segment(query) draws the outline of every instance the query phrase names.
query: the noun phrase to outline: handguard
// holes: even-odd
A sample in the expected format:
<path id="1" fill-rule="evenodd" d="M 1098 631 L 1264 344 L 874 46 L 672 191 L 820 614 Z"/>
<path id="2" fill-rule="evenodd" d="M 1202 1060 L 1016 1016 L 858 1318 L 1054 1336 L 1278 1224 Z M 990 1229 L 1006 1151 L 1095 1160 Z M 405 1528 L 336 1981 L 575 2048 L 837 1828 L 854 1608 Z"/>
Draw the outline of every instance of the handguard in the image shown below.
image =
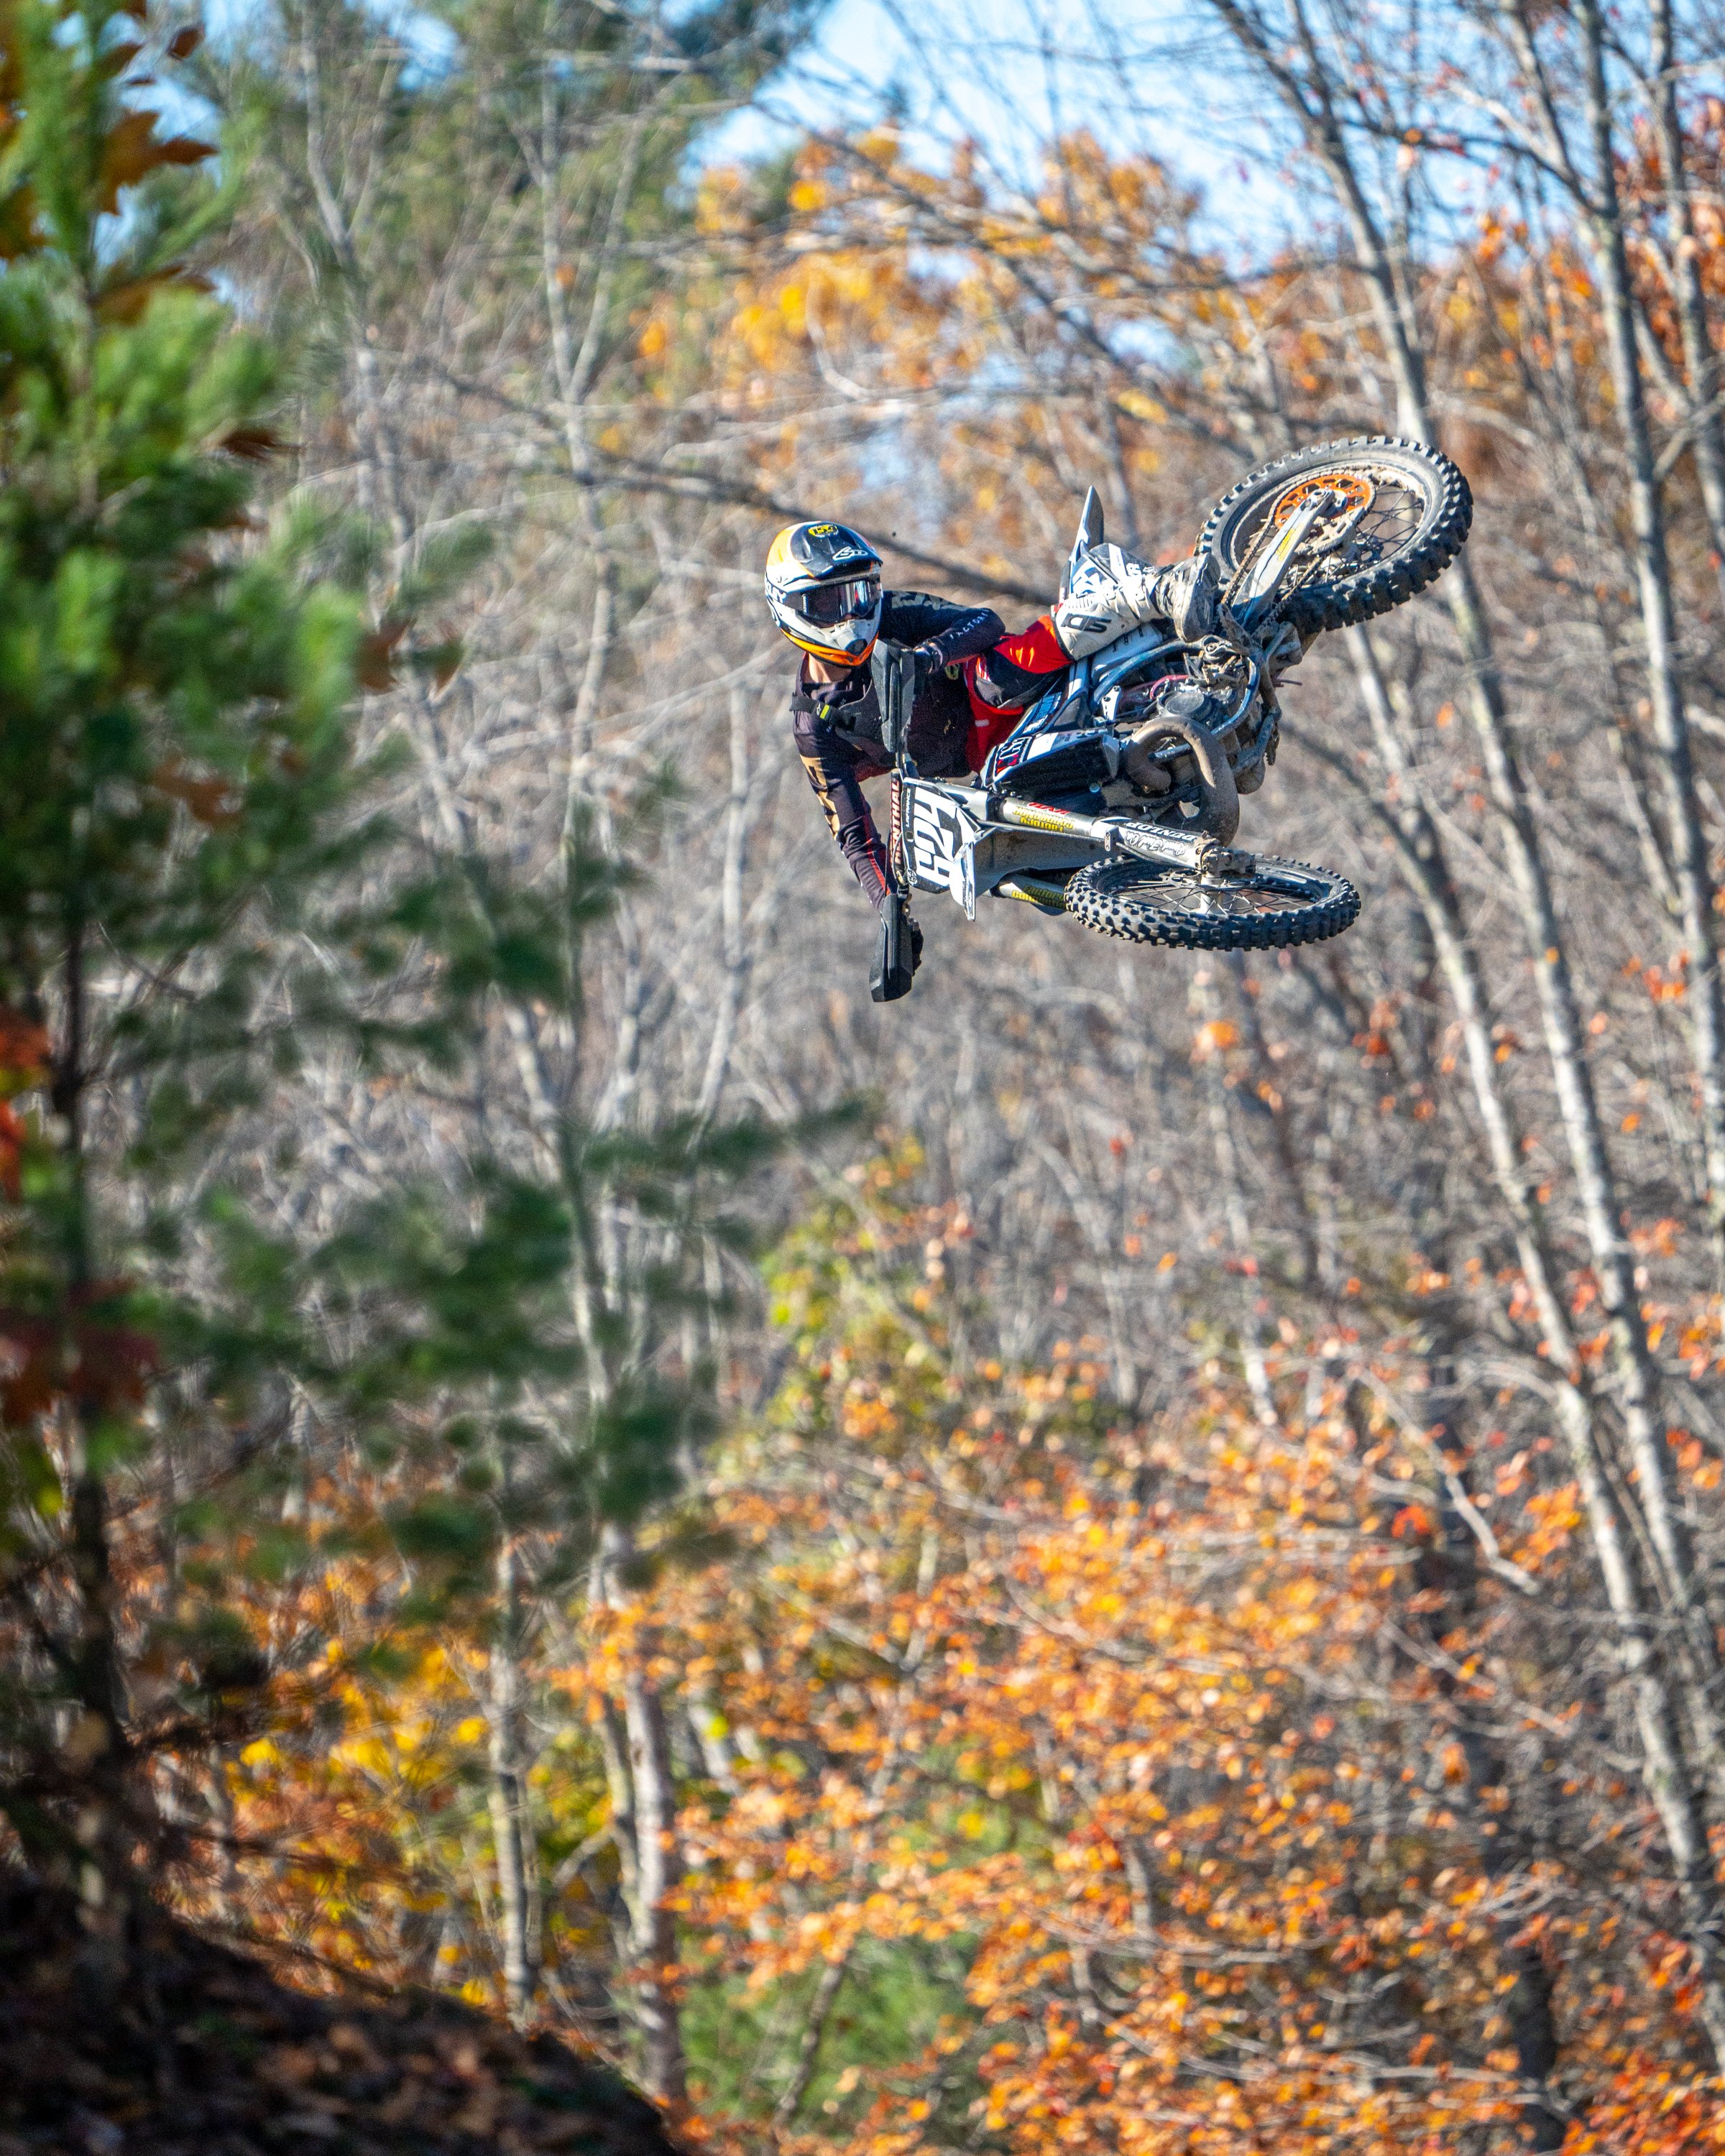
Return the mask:
<path id="1" fill-rule="evenodd" d="M 915 972 L 915 952 L 908 909 L 901 892 L 889 890 L 880 906 L 880 931 L 875 961 L 870 980 L 871 1000 L 880 1003 L 900 999 L 911 992 Z"/>

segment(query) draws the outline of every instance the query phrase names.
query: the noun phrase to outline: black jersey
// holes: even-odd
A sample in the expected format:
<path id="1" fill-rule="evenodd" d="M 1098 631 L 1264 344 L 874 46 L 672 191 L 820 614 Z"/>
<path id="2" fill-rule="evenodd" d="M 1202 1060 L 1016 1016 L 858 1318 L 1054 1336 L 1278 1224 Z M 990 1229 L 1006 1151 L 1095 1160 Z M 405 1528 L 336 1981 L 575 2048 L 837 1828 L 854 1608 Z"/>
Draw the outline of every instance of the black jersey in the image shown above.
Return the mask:
<path id="1" fill-rule="evenodd" d="M 887 771 L 891 762 L 883 745 L 879 696 L 873 672 L 865 662 L 850 670 L 835 683 L 814 683 L 800 668 L 792 701 L 793 740 L 828 823 L 861 886 L 878 906 L 891 885 L 886 855 L 861 788 L 862 782 Z M 964 745 L 971 714 L 965 685 L 945 670 L 993 645 L 1004 634 L 1004 624 L 990 608 L 964 607 L 916 593 L 887 593 L 883 598 L 879 642 L 925 652 L 931 664 L 918 669 L 917 693 L 911 715 L 907 747 L 919 770 L 933 778 L 965 770 Z"/>

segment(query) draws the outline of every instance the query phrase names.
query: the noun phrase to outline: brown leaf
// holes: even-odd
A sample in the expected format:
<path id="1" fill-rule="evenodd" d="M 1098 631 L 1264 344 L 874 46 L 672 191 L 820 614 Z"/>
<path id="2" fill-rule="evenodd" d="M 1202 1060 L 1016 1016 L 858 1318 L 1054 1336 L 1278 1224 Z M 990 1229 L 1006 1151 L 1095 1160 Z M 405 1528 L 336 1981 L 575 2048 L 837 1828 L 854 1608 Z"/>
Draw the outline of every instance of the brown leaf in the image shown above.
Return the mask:
<path id="1" fill-rule="evenodd" d="M 27 182 L 18 187 L 0 207 L 0 259 L 10 260 L 39 250 L 42 244 L 34 193 Z"/>
<path id="2" fill-rule="evenodd" d="M 117 209 L 121 190 L 137 183 L 151 172 L 166 165 L 191 166 L 214 155 L 214 146 L 185 136 L 162 138 L 154 133 L 157 115 L 147 110 L 136 110 L 125 115 L 111 131 L 104 146 L 100 179 L 100 206 L 110 214 Z"/>
<path id="3" fill-rule="evenodd" d="M 407 623 L 386 619 L 377 629 L 361 640 L 357 654 L 356 675 L 362 688 L 375 693 L 383 693 L 393 686 L 396 680 L 392 656 L 406 633 Z"/>
<path id="4" fill-rule="evenodd" d="M 182 802 L 196 821 L 211 829 L 234 822 L 239 806 L 229 782 L 224 778 L 194 775 L 177 760 L 159 765 L 151 776 L 157 790 Z"/>
<path id="5" fill-rule="evenodd" d="M 247 462 L 264 462 L 292 447 L 272 429 L 263 426 L 232 428 L 215 445 L 224 453 Z"/>
<path id="6" fill-rule="evenodd" d="M 167 49 L 168 57 L 176 61 L 182 61 L 190 56 L 202 43 L 203 33 L 201 27 L 196 23 L 187 25 L 178 31 L 168 43 Z"/>
<path id="7" fill-rule="evenodd" d="M 258 2068 L 259 2077 L 277 2085 L 293 2087 L 310 2081 L 317 2070 L 317 2054 L 315 2046 L 286 2044 L 275 2046 Z"/>
<path id="8" fill-rule="evenodd" d="M 493 2133 L 502 2099 L 501 2092 L 494 2086 L 479 2087 L 463 2106 L 449 2118 L 449 2125 L 454 2131 L 482 2138 L 488 2137 Z"/>
<path id="9" fill-rule="evenodd" d="M 345 2021 L 334 2024 L 327 2033 L 330 2047 L 341 2056 L 369 2073 L 383 2071 L 384 2061 L 363 2030 L 357 2023 Z"/>

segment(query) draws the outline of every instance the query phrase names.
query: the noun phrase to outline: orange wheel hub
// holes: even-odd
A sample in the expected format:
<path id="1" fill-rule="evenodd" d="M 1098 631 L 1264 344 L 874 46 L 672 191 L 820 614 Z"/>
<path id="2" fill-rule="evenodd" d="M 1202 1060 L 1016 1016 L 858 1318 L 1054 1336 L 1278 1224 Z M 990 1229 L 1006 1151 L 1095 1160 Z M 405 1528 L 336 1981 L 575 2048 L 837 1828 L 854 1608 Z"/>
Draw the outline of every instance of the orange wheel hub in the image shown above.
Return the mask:
<path id="1" fill-rule="evenodd" d="M 1376 490 L 1370 479 L 1363 473 L 1345 470 L 1313 475 L 1292 485 L 1279 497 L 1271 513 L 1271 524 L 1280 529 L 1314 493 L 1321 491 L 1340 497 L 1339 513 L 1348 515 L 1360 513 L 1371 504 Z"/>

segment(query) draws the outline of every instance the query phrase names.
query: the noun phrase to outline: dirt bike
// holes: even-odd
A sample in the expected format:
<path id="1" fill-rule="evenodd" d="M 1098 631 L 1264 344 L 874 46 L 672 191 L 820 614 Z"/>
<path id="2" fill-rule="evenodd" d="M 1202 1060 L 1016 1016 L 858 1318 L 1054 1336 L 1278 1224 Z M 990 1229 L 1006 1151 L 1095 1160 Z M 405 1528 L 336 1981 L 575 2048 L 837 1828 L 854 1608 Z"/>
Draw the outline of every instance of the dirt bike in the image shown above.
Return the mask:
<path id="1" fill-rule="evenodd" d="M 905 747 L 914 679 L 908 652 L 887 671 L 882 731 L 895 762 L 890 850 L 901 891 L 947 891 L 973 920 L 981 896 L 1008 897 L 1131 941 L 1204 950 L 1305 945 L 1342 932 L 1358 917 L 1359 895 L 1344 876 L 1318 866 L 1235 850 L 1240 797 L 1256 792 L 1276 759 L 1281 726 L 1275 681 L 1319 633 L 1379 616 L 1432 583 L 1456 556 L 1469 534 L 1473 505 L 1466 477 L 1442 453 L 1418 442 L 1373 437 L 1308 448 L 1253 470 L 1219 501 L 1194 550 L 1214 556 L 1222 592 L 1220 633 L 1183 644 L 1159 620 L 1131 630 L 1066 669 L 967 782 L 921 778 Z M 911 978 L 907 925 L 896 905 L 885 927 L 876 995 L 905 993 Z M 1104 531 L 1095 489 L 1087 495 L 1062 591 Z"/>

